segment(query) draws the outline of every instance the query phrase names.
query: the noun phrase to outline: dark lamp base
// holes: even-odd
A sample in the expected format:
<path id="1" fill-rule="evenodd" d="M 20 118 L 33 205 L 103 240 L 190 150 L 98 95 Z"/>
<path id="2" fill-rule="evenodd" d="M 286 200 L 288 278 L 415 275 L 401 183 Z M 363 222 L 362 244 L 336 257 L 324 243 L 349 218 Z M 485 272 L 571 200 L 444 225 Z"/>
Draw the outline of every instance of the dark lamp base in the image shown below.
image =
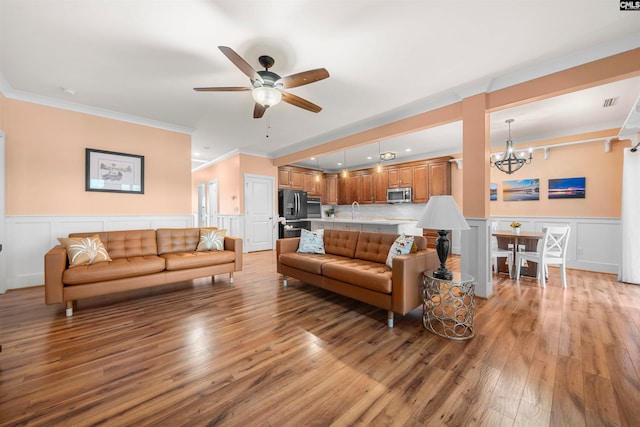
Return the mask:
<path id="1" fill-rule="evenodd" d="M 439 269 L 433 272 L 433 277 L 439 279 L 448 280 L 452 280 L 453 276 L 452 272 L 445 267 L 444 271 L 441 267 Z"/>
<path id="2" fill-rule="evenodd" d="M 439 237 L 436 241 L 436 249 L 440 263 L 438 270 L 434 271 L 433 276 L 438 279 L 451 280 L 453 276 L 451 271 L 446 267 L 446 261 L 448 257 L 450 247 L 450 243 L 447 237 L 447 230 L 438 230 Z"/>

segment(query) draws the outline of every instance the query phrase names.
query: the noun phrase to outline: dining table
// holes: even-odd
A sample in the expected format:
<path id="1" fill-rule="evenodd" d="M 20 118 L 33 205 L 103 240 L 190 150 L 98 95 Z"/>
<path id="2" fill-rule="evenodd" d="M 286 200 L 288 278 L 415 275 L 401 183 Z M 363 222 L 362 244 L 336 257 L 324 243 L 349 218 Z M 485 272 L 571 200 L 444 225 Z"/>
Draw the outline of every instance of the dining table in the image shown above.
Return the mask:
<path id="1" fill-rule="evenodd" d="M 509 249 L 513 250 L 513 261 L 512 270 L 515 275 L 516 267 L 516 251 L 530 251 L 535 252 L 537 249 L 538 241 L 546 235 L 542 232 L 534 232 L 520 231 L 517 233 L 513 230 L 494 230 L 491 235 L 496 237 L 499 249 Z M 521 276 L 537 277 L 537 263 L 528 260 L 521 268 Z M 498 263 L 498 273 L 504 273 L 509 274 L 508 266 L 504 263 Z"/>

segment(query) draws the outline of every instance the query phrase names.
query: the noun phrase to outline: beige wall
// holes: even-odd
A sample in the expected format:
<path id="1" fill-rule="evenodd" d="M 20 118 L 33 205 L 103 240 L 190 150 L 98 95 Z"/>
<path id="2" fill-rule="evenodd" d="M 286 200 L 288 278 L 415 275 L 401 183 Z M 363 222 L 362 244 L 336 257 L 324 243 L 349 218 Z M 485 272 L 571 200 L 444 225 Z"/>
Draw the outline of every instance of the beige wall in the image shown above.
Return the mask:
<path id="1" fill-rule="evenodd" d="M 4 98 L 1 115 L 6 136 L 6 197 L 7 215 L 56 215 L 191 214 L 190 136 L 175 132 Z M 145 191 L 144 195 L 85 191 L 85 148 L 90 148 L 141 155 L 145 158 Z"/>
<path id="2" fill-rule="evenodd" d="M 603 142 L 594 142 L 561 147 L 551 147 L 549 160 L 545 160 L 542 151 L 535 151 L 533 161 L 514 174 L 508 175 L 491 167 L 491 181 L 498 184 L 498 201 L 490 201 L 490 216 L 545 216 L 564 217 L 619 218 L 621 213 L 621 201 L 623 148 L 630 146 L 629 141 L 611 142 L 611 151 L 606 154 Z M 569 177 L 586 177 L 586 199 L 548 199 L 548 179 Z M 540 178 L 540 201 L 503 201 L 502 192 L 502 181 Z M 454 198 L 462 206 L 462 177 L 465 170 L 463 161 L 463 170 L 458 170 L 454 163 L 452 170 L 452 187 Z"/>
<path id="3" fill-rule="evenodd" d="M 244 178 L 244 174 L 250 174 L 268 176 L 274 177 L 277 186 L 277 168 L 273 165 L 271 160 L 266 158 L 244 154 L 238 154 L 208 167 L 194 172 L 192 176 L 192 209 L 195 214 L 197 211 L 197 185 L 218 178 L 219 205 L 219 213 L 222 215 L 231 215 L 244 214 L 244 190 L 243 186 Z"/>

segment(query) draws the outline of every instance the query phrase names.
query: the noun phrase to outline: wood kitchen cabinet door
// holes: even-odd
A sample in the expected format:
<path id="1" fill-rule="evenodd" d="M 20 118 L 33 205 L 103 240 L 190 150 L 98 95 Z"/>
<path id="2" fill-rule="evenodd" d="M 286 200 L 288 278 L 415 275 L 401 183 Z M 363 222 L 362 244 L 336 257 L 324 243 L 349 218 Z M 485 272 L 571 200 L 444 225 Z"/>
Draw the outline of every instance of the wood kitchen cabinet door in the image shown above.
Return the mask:
<path id="1" fill-rule="evenodd" d="M 325 186 L 324 197 L 323 204 L 330 205 L 338 205 L 338 174 L 326 174 L 324 182 Z"/>
<path id="2" fill-rule="evenodd" d="M 413 193 L 412 195 L 414 203 L 427 203 L 429 196 L 429 165 L 421 165 L 413 167 Z"/>
<path id="3" fill-rule="evenodd" d="M 429 196 L 450 195 L 451 193 L 451 177 L 450 162 L 446 160 L 438 162 L 429 163 L 428 168 L 428 176 Z"/>
<path id="4" fill-rule="evenodd" d="M 412 167 L 408 166 L 409 167 L 394 168 L 390 168 L 388 171 L 389 184 L 388 185 L 389 188 L 412 187 Z"/>
<path id="5" fill-rule="evenodd" d="M 387 193 L 389 182 L 389 175 L 388 170 L 382 170 L 384 171 L 374 173 L 374 203 L 379 204 L 387 203 Z"/>

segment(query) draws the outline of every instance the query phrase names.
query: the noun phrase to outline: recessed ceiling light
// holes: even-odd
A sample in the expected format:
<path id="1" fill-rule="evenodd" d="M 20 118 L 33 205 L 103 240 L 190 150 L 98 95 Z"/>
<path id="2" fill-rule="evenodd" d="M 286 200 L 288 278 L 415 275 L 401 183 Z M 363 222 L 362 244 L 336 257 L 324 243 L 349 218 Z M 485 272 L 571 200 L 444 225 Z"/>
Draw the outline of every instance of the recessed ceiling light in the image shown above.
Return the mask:
<path id="1" fill-rule="evenodd" d="M 372 158 L 372 156 L 367 156 L 367 160 L 371 160 Z"/>
<path id="2" fill-rule="evenodd" d="M 338 166 L 342 166 L 342 162 L 338 162 L 337 164 Z"/>
<path id="3" fill-rule="evenodd" d="M 405 149 L 406 152 L 410 152 L 413 150 L 410 148 Z"/>
<path id="4" fill-rule="evenodd" d="M 315 160 L 316 158 L 315 157 L 311 157 L 310 160 Z"/>

